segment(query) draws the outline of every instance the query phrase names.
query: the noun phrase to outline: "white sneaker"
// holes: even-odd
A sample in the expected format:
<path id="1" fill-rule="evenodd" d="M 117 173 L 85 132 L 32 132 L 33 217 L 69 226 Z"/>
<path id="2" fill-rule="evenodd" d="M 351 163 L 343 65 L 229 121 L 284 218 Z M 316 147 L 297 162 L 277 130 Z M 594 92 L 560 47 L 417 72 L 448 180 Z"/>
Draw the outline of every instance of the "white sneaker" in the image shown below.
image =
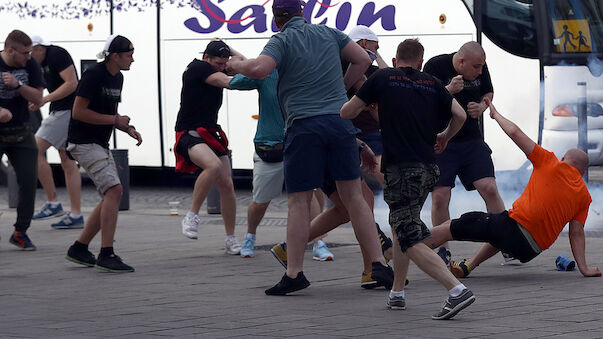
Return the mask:
<path id="1" fill-rule="evenodd" d="M 188 215 L 183 218 L 181 223 L 182 227 L 182 231 L 183 235 L 191 239 L 197 239 L 198 237 L 198 227 L 200 220 L 200 219 L 199 215 L 195 214 L 194 216 L 190 217 Z"/>
<path id="2" fill-rule="evenodd" d="M 236 255 L 240 254 L 241 249 L 241 245 L 240 244 L 236 238 L 227 238 L 225 242 L 225 249 L 227 254 Z"/>

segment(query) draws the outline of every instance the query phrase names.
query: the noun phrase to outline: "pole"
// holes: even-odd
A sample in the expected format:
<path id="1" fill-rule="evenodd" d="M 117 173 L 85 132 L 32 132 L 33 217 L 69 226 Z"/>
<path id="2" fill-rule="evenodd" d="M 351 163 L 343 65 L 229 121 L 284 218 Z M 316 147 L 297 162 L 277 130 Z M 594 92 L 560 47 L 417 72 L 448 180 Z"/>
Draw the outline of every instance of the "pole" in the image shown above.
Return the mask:
<path id="1" fill-rule="evenodd" d="M 577 82 L 578 90 L 578 106 L 577 110 L 578 120 L 578 148 L 582 150 L 588 154 L 588 140 L 587 113 L 587 109 L 586 82 Z M 584 175 L 584 179 L 588 184 L 588 166 Z"/>

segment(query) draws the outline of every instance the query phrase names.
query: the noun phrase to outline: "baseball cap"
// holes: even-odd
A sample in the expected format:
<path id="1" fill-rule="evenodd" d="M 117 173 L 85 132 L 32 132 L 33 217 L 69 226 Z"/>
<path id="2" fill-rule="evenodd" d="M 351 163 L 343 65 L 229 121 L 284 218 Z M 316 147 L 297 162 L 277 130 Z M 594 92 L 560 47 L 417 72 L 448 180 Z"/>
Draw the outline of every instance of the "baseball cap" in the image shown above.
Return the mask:
<path id="1" fill-rule="evenodd" d="M 102 59 L 112 53 L 120 53 L 127 52 L 135 50 L 134 49 L 130 40 L 123 36 L 119 35 L 112 35 L 107 38 L 103 50 L 97 54 L 97 59 Z"/>
<path id="2" fill-rule="evenodd" d="M 219 41 L 211 41 L 207 46 L 204 52 L 202 53 L 212 56 L 221 57 L 225 58 L 231 56 L 231 52 L 229 46 L 225 43 L 222 41 L 217 40 Z"/>
<path id="3" fill-rule="evenodd" d="M 45 40 L 39 35 L 32 35 L 31 38 L 32 42 L 32 46 L 39 46 L 37 45 L 46 46 L 50 46 L 51 44 Z"/>
<path id="4" fill-rule="evenodd" d="M 272 8 L 275 15 L 284 16 L 297 13 L 301 10 L 304 3 L 300 0 L 274 0 Z"/>
<path id="5" fill-rule="evenodd" d="M 373 41 L 378 42 L 379 40 L 377 36 L 372 30 L 365 26 L 357 26 L 352 29 L 348 35 L 354 42 L 357 42 L 364 39 L 371 41 Z"/>

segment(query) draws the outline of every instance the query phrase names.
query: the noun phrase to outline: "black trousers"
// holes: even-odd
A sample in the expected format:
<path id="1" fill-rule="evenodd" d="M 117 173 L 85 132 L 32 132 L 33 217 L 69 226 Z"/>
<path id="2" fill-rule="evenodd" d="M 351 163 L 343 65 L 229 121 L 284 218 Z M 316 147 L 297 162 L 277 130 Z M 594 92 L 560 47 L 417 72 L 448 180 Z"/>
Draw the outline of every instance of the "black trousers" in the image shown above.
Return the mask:
<path id="1" fill-rule="evenodd" d="M 34 208 L 37 180 L 37 146 L 33 134 L 29 133 L 25 137 L 23 141 L 14 143 L 6 143 L 0 142 L 0 159 L 4 153 L 6 154 L 15 171 L 19 190 L 19 196 L 17 208 L 17 219 L 14 225 L 15 231 L 24 232 L 29 228 L 34 210 Z"/>

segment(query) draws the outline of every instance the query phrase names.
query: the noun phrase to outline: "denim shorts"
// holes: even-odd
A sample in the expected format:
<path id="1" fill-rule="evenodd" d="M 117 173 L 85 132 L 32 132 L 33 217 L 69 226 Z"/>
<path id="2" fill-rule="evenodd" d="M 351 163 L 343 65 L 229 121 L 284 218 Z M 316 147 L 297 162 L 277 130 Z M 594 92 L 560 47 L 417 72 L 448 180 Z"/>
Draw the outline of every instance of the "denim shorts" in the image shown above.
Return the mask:
<path id="1" fill-rule="evenodd" d="M 467 191 L 475 190 L 473 183 L 477 180 L 488 177 L 495 177 L 494 168 L 491 156 L 492 151 L 486 143 L 480 139 L 471 139 L 469 140 L 453 141 L 448 144 L 444 152 L 435 155 L 436 161 L 441 173 L 438 182 L 435 186 L 440 186 L 455 187 L 455 180 L 457 175 Z"/>
<path id="2" fill-rule="evenodd" d="M 321 187 L 327 174 L 337 181 L 352 180 L 360 177 L 360 159 L 355 135 L 356 131 L 350 120 L 341 119 L 338 115 L 331 114 L 296 120 L 287 131 L 285 136 L 284 163 L 285 185 L 288 193 L 302 192 Z"/>

